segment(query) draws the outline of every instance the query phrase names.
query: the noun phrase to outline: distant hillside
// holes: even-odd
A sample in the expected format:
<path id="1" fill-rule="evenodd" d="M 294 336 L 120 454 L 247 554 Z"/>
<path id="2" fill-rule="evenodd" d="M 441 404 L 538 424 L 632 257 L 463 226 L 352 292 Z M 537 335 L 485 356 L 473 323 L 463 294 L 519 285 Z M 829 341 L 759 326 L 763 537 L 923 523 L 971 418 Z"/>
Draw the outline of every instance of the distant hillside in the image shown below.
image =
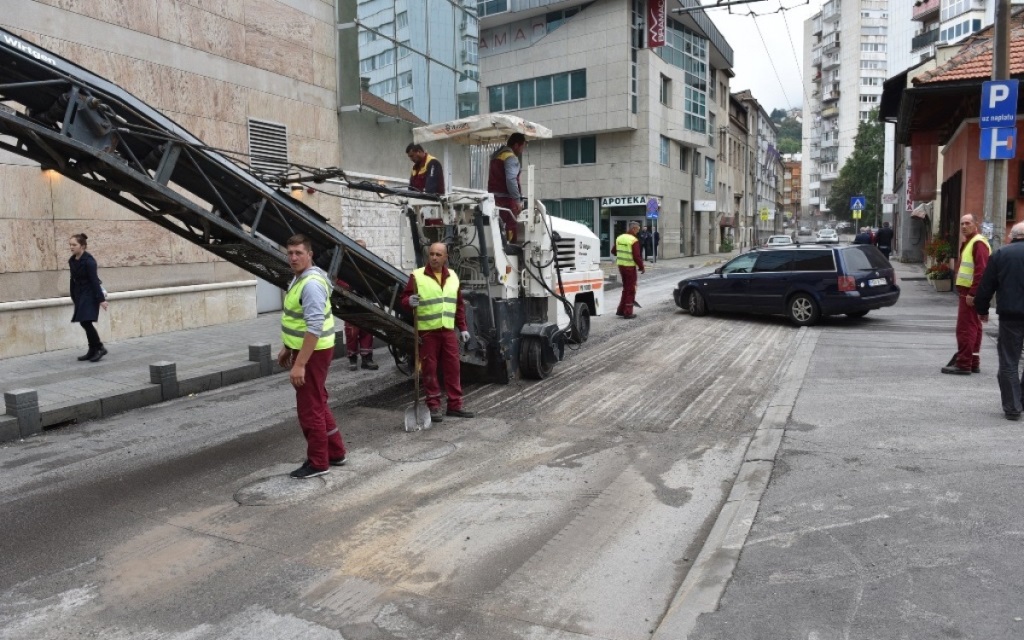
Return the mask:
<path id="1" fill-rule="evenodd" d="M 778 141 L 778 151 L 783 154 L 792 153 L 800 153 L 802 148 L 802 123 L 798 120 L 794 118 L 788 117 L 786 111 L 782 109 L 774 109 L 771 114 L 771 118 L 779 128 Z"/>

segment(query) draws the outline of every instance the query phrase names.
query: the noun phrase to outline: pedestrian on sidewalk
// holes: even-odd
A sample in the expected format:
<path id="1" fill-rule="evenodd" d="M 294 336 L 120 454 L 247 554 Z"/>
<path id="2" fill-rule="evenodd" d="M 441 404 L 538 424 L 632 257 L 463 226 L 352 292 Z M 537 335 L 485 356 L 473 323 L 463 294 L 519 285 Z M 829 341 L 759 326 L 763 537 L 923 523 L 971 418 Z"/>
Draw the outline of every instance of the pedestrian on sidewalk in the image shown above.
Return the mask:
<path id="1" fill-rule="evenodd" d="M 325 383 L 333 355 L 335 340 L 335 322 L 329 298 L 331 289 L 327 274 L 313 264 L 313 252 L 310 240 L 302 234 L 297 234 L 288 239 L 286 245 L 289 264 L 294 275 L 284 299 L 281 326 L 282 348 L 278 356 L 278 363 L 284 368 L 290 368 L 290 381 L 296 391 L 296 404 L 299 424 L 307 443 L 307 457 L 304 463 L 290 474 L 293 479 L 308 479 L 328 473 L 331 466 L 342 466 L 346 460 L 346 448 L 330 408 Z"/>
<path id="2" fill-rule="evenodd" d="M 854 238 L 852 244 L 872 244 L 871 239 L 871 235 L 867 227 L 860 227 L 858 234 Z"/>
<path id="3" fill-rule="evenodd" d="M 361 369 L 378 370 L 379 366 L 373 361 L 373 334 L 345 321 L 344 330 L 347 357 L 349 361 L 349 369 L 354 372 L 360 368 L 359 360 L 362 359 Z M 350 291 L 351 285 L 338 278 L 337 284 Z M 363 248 L 367 248 L 364 240 L 359 239 L 355 242 Z"/>
<path id="4" fill-rule="evenodd" d="M 1004 414 L 1008 420 L 1019 421 L 1022 415 L 1022 379 L 1019 372 L 1019 365 L 1024 344 L 1024 222 L 1013 225 L 1010 234 L 1010 244 L 1003 247 L 993 254 L 986 268 L 973 303 L 982 323 L 988 323 L 991 298 L 998 292 L 997 309 L 999 320 L 997 348 L 999 368 L 997 377 Z"/>
<path id="5" fill-rule="evenodd" d="M 632 319 L 636 317 L 633 311 L 637 285 L 637 272 L 643 274 L 645 270 L 640 248 L 638 236 L 641 223 L 634 221 L 629 224 L 628 232 L 622 234 L 616 238 L 615 246 L 611 249 L 611 253 L 616 256 L 616 260 L 622 283 L 622 290 L 616 315 L 626 319 Z"/>
<path id="6" fill-rule="evenodd" d="M 415 322 L 421 340 L 420 355 L 421 371 L 426 398 L 432 421 L 441 422 L 444 415 L 470 419 L 474 414 L 463 409 L 459 339 L 464 343 L 470 340 L 459 278 L 445 266 L 448 256 L 446 244 L 434 243 L 428 249 L 428 266 L 413 271 L 401 296 L 401 303 L 408 310 L 415 310 Z M 447 401 L 447 411 L 442 415 L 439 372 L 443 374 Z"/>
<path id="7" fill-rule="evenodd" d="M 88 237 L 84 232 L 69 237 L 69 247 L 72 254 L 68 261 L 70 274 L 70 294 L 74 308 L 72 323 L 79 323 L 85 332 L 88 340 L 88 352 L 84 355 L 76 358 L 80 361 L 98 362 L 108 353 L 103 344 L 94 325 L 98 320 L 99 310 L 108 308 L 105 292 L 98 276 L 98 265 L 93 256 L 87 252 Z"/>
<path id="8" fill-rule="evenodd" d="M 889 222 L 884 222 L 875 239 L 875 243 L 880 252 L 889 260 L 892 248 L 892 241 L 894 236 L 894 232 Z"/>
<path id="9" fill-rule="evenodd" d="M 991 250 L 987 239 L 979 233 L 974 214 L 965 214 L 960 221 L 960 228 L 963 241 L 955 283 L 958 296 L 958 308 L 956 328 L 956 335 L 958 348 L 955 362 L 942 368 L 942 373 L 947 374 L 969 375 L 973 373 L 980 373 L 980 351 L 982 339 L 982 324 L 974 305 L 974 298 L 988 263 Z"/>
<path id="10" fill-rule="evenodd" d="M 645 261 L 649 261 L 653 253 L 653 237 L 650 226 L 645 226 L 640 232 L 637 237 L 641 245 L 643 258 Z"/>

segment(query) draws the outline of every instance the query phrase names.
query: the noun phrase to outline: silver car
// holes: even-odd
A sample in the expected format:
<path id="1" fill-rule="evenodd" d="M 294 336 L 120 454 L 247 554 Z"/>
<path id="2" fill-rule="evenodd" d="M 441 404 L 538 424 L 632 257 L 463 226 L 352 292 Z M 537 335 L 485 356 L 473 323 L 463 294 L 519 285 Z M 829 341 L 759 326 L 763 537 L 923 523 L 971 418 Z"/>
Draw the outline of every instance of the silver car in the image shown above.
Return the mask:
<path id="1" fill-rule="evenodd" d="M 820 230 L 817 235 L 816 243 L 829 244 L 838 243 L 839 241 L 838 233 L 834 229 L 826 228 Z"/>

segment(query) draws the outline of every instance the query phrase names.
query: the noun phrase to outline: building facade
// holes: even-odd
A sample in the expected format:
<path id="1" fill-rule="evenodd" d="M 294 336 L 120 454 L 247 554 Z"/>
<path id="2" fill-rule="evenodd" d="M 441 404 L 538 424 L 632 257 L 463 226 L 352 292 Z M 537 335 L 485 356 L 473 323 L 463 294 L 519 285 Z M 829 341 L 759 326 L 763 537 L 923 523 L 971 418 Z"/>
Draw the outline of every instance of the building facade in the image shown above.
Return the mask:
<path id="1" fill-rule="evenodd" d="M 838 176 L 839 170 L 852 152 L 859 123 L 870 118 L 872 111 L 880 106 L 883 84 L 887 77 L 888 23 L 888 0 L 827 0 L 821 11 L 805 21 L 804 60 L 805 85 L 812 88 L 804 107 L 805 133 L 802 148 L 804 167 L 801 200 L 809 216 L 828 215 L 827 200 L 831 185 Z"/>
<path id="2" fill-rule="evenodd" d="M 754 225 L 755 233 L 755 244 L 761 244 L 769 235 L 782 229 L 782 218 L 777 214 L 780 210 L 780 183 L 782 172 L 782 159 L 777 147 L 778 129 L 766 111 L 748 89 L 735 94 L 736 98 L 746 107 L 751 134 L 751 146 L 754 151 L 753 164 L 753 181 L 752 204 L 756 218 Z"/>
<path id="3" fill-rule="evenodd" d="M 794 223 L 799 223 L 801 210 L 801 184 L 802 162 L 799 154 L 788 154 L 784 156 L 783 165 L 782 196 L 782 208 L 784 220 Z"/>
<path id="4" fill-rule="evenodd" d="M 646 0 L 596 0 L 589 2 L 560 2 L 540 0 L 499 0 L 480 3 L 479 63 L 482 83 L 481 112 L 509 112 L 552 128 L 555 139 L 530 143 L 523 164 L 535 166 L 535 191 L 552 213 L 582 222 L 600 236 L 604 257 L 629 220 L 644 220 L 649 202 L 658 200 L 658 218 L 652 221 L 659 232 L 663 257 L 715 252 L 729 235 L 734 202 L 731 172 L 721 167 L 723 134 L 728 128 L 729 79 L 732 75 L 732 50 L 703 11 L 651 18 Z M 665 44 L 652 47 L 650 31 L 660 31 Z"/>
<path id="5" fill-rule="evenodd" d="M 334 1 L 283 2 L 263 0 L 205 3 L 164 1 L 144 3 L 112 2 L 55 3 L 30 0 L 10 0 L 0 18 L 3 28 L 109 79 L 171 117 L 210 146 L 243 155 L 263 156 L 273 151 L 278 162 L 322 166 L 339 165 L 337 99 L 336 13 Z M 97 258 L 104 286 L 114 296 L 108 312 L 101 313 L 98 327 L 102 339 L 114 341 L 144 335 L 253 318 L 259 309 L 279 308 L 282 292 L 79 185 L 18 156 L 0 152 L 0 184 L 4 185 L 5 206 L 0 209 L 0 330 L 0 358 L 85 345 L 84 332 L 71 322 L 67 240 L 72 234 L 87 233 L 90 252 Z M 341 201 L 321 194 L 302 194 L 303 199 L 335 224 L 341 225 Z"/>

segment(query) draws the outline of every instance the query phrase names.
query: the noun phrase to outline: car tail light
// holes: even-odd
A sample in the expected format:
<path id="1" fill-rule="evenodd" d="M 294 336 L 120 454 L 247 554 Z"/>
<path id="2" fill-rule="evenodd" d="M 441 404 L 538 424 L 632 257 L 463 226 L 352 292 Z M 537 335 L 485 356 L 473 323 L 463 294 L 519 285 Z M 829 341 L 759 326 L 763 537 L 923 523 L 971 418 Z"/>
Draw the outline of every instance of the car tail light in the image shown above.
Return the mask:
<path id="1" fill-rule="evenodd" d="M 856 291 L 856 282 L 854 276 L 839 276 L 838 281 L 838 288 L 840 292 Z"/>

